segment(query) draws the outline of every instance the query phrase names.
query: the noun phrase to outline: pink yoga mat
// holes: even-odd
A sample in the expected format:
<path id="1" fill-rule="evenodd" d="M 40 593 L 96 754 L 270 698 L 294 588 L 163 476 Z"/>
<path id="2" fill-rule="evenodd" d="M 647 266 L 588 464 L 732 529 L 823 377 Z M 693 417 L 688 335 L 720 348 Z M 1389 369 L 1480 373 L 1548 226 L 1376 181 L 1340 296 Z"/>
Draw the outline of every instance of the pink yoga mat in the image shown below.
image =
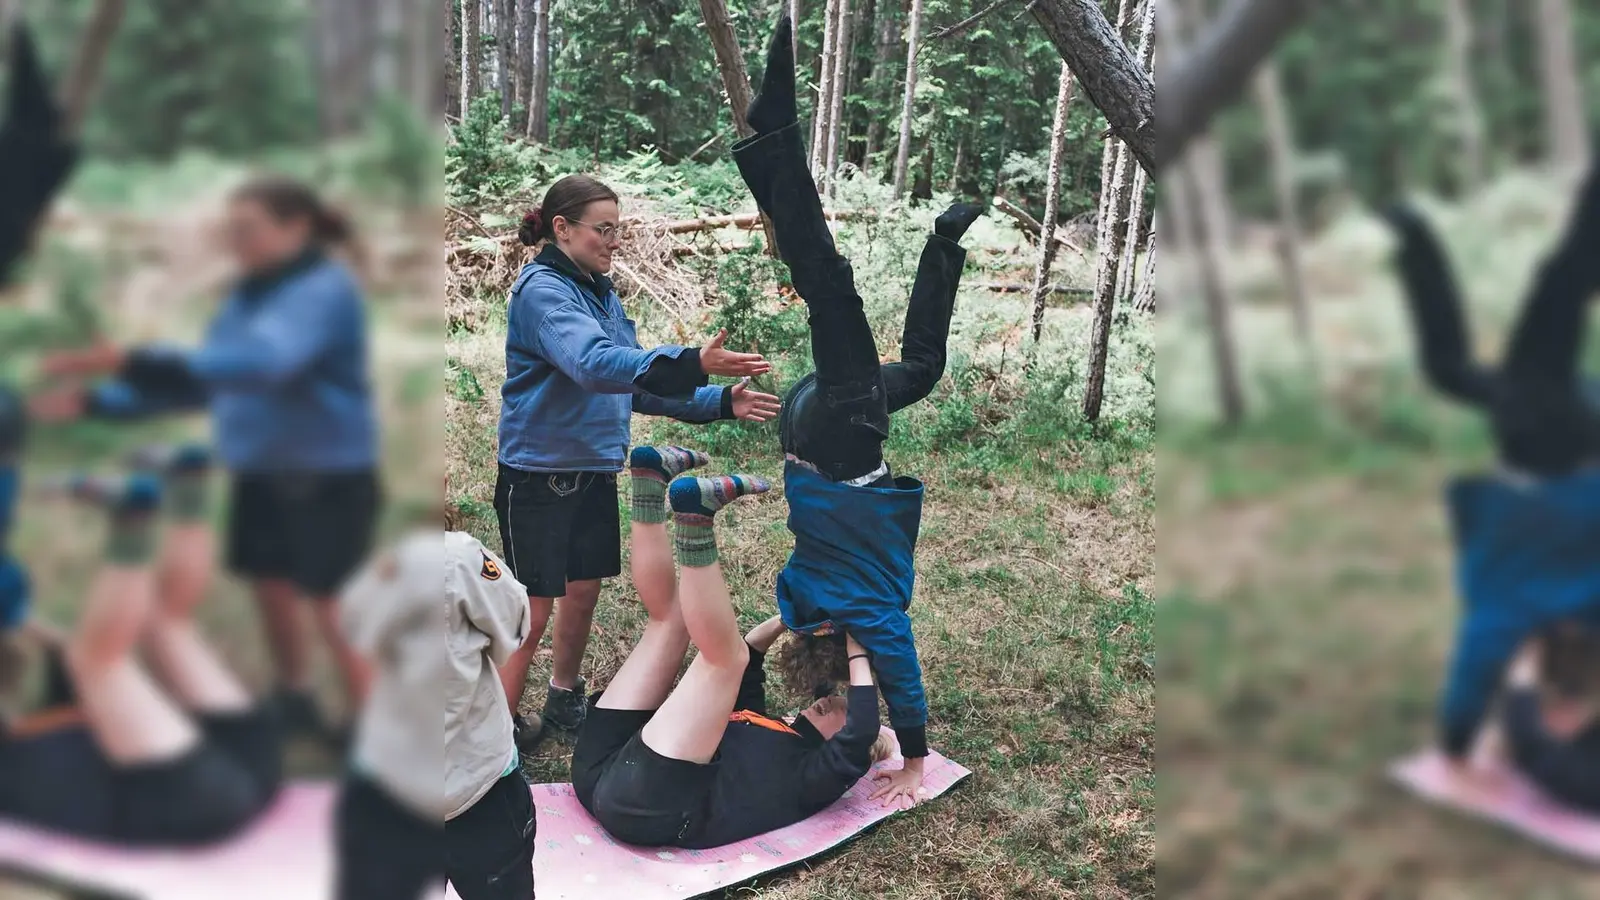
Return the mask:
<path id="1" fill-rule="evenodd" d="M 1498 824 L 1550 849 L 1588 863 L 1600 865 L 1600 819 L 1563 807 L 1543 794 L 1512 768 L 1501 762 L 1479 762 L 1489 772 L 1489 784 L 1485 786 L 1463 784 L 1439 750 L 1429 749 L 1398 761 L 1391 766 L 1390 775 L 1404 787 L 1424 799 L 1455 811 Z"/>
<path id="2" fill-rule="evenodd" d="M 616 842 L 582 809 L 568 784 L 534 785 L 533 798 L 537 809 L 539 842 L 534 865 L 538 900 L 684 900 L 743 883 L 762 874 L 785 868 L 844 843 L 897 811 L 867 799 L 874 789 L 870 774 L 834 805 L 806 821 L 757 838 L 718 848 L 698 851 L 634 847 Z M 929 753 L 924 780 L 928 801 L 942 794 L 972 773 L 937 753 Z M 875 770 L 900 768 L 899 759 L 880 764 Z M 449 900 L 459 900 L 453 890 L 448 893 Z"/>
<path id="3" fill-rule="evenodd" d="M 0 820 L 0 866 L 135 900 L 328 900 L 333 878 L 332 813 L 337 787 L 330 783 L 299 783 L 286 788 L 276 805 L 244 835 L 224 847 L 202 851 L 132 851 L 79 841 Z M 865 798 L 874 790 L 870 778 L 861 780 L 842 800 L 805 822 L 745 842 L 713 850 L 691 851 L 627 847 L 614 841 L 581 809 L 568 784 L 535 785 L 532 789 L 539 823 L 535 868 L 539 900 L 685 900 L 792 865 L 844 843 L 897 811 Z M 928 759 L 925 783 L 931 801 L 971 774 L 968 770 L 933 752 Z M 901 761 L 893 759 L 877 768 L 899 768 Z M 443 890 L 429 896 L 445 898 Z"/>

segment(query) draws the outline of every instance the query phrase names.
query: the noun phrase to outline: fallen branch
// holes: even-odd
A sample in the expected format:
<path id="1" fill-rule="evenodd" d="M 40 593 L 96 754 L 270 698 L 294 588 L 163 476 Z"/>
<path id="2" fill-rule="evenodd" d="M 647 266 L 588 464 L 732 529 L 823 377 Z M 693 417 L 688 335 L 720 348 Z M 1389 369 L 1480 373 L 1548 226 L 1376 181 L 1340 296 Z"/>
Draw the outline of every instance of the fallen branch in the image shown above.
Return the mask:
<path id="1" fill-rule="evenodd" d="M 1037 238 L 1041 236 L 1043 229 L 1041 223 L 1026 211 L 1002 197 L 996 196 L 993 201 L 995 208 L 1017 220 L 1026 232 Z M 1054 236 L 1057 243 L 1075 252 L 1081 257 L 1087 258 L 1086 251 L 1065 237 L 1058 228 Z"/>
<path id="2" fill-rule="evenodd" d="M 672 221 L 652 230 L 658 230 L 668 234 L 681 234 L 713 230 L 726 227 L 736 227 L 747 230 L 752 230 L 760 224 L 759 213 L 716 216 L 685 220 Z M 824 211 L 824 217 L 829 220 L 838 221 L 849 221 L 872 217 L 877 214 L 872 211 Z"/>
<path id="3" fill-rule="evenodd" d="M 1033 291 L 1032 286 L 1020 284 L 981 282 L 962 285 L 969 288 L 1007 293 L 1024 293 Z M 1073 296 L 1093 296 L 1093 290 L 1086 288 L 1077 288 L 1058 285 L 1053 285 L 1046 289 L 1049 293 Z"/>

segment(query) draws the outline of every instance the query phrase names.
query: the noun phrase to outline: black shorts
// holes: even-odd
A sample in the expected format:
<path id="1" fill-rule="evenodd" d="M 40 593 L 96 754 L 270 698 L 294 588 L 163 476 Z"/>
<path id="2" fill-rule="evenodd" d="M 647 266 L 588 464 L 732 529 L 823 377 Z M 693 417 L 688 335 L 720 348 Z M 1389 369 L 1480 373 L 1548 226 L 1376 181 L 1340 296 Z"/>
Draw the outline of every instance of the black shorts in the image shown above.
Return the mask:
<path id="1" fill-rule="evenodd" d="M 131 766 L 113 765 L 103 754 L 89 729 L 80 725 L 12 741 L 0 741 L 0 814 L 75 836 L 135 846 L 184 847 L 223 841 L 251 824 L 275 799 L 281 780 L 277 731 L 269 716 L 262 710 L 235 715 L 201 717 L 202 743 L 174 760 Z"/>
<path id="2" fill-rule="evenodd" d="M 347 777 L 336 812 L 337 886 L 336 900 L 422 900 L 426 889 L 448 878 L 462 900 L 529 900 L 534 896 L 533 859 L 536 841 L 536 821 L 528 785 L 515 772 L 500 779 L 474 806 L 444 825 L 428 821 L 394 801 L 380 786 L 358 776 Z"/>
<path id="3" fill-rule="evenodd" d="M 494 503 L 499 522 L 504 560 L 531 596 L 553 598 L 565 595 L 567 582 L 589 581 L 615 577 L 621 574 L 621 524 L 617 475 L 610 473 L 584 472 L 554 473 L 529 473 L 501 464 L 499 470 Z"/>
<path id="4" fill-rule="evenodd" d="M 638 846 L 681 846 L 692 841 L 705 824 L 705 814 L 718 769 L 717 763 L 701 764 L 664 757 L 644 744 L 639 733 L 655 712 L 596 708 L 597 693 L 589 701 L 590 708 L 579 734 L 572 758 L 572 785 L 581 805 L 618 841 Z"/>
<path id="5" fill-rule="evenodd" d="M 382 498 L 378 478 L 375 472 L 238 474 L 233 483 L 227 545 L 227 566 L 234 574 L 253 579 L 282 579 L 290 581 L 312 598 L 331 598 L 351 575 L 364 563 L 372 549 Z"/>

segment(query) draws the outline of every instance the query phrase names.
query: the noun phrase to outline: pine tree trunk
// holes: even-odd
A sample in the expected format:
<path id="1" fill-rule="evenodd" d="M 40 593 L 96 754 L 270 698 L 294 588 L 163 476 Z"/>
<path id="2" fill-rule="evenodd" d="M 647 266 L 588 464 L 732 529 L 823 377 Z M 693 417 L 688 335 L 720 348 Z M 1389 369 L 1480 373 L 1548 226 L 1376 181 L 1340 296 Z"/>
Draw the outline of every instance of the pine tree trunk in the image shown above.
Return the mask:
<path id="1" fill-rule="evenodd" d="M 498 61 L 498 73 L 501 96 L 502 114 L 507 117 L 511 115 L 515 100 L 515 91 L 512 79 L 516 48 L 516 0 L 499 0 L 496 12 L 495 50 Z"/>
<path id="2" fill-rule="evenodd" d="M 1045 309 L 1051 270 L 1057 248 L 1055 233 L 1059 216 L 1059 201 L 1064 157 L 1067 119 L 1073 92 L 1073 78 L 1070 68 L 1063 62 L 1059 76 L 1058 93 L 1052 127 L 1051 147 L 1047 180 L 1044 216 L 1041 222 L 1040 249 L 1040 261 L 1036 271 L 1032 300 L 1033 304 L 1032 337 L 1036 345 L 1042 337 Z"/>
<path id="3" fill-rule="evenodd" d="M 1296 331 L 1314 376 L 1318 375 L 1318 356 L 1310 303 L 1302 259 L 1295 173 L 1295 147 L 1276 66 L 1269 61 L 1258 72 L 1256 90 L 1266 129 L 1280 226 L 1280 253 Z"/>
<path id="4" fill-rule="evenodd" d="M 748 123 L 747 112 L 752 100 L 752 93 L 742 51 L 724 0 L 700 0 L 703 19 L 714 48 L 726 93 L 728 97 L 737 134 L 742 138 L 754 135 L 754 130 Z M 768 254 L 776 258 L 776 241 L 770 220 L 763 213 L 761 217 Z"/>
<path id="5" fill-rule="evenodd" d="M 1203 201 L 1199 180 L 1203 176 L 1189 160 L 1178 165 L 1178 189 L 1186 193 L 1188 208 L 1199 211 L 1202 220 L 1194 223 L 1196 235 L 1200 247 L 1198 256 L 1202 293 L 1208 315 L 1219 399 L 1224 420 L 1230 425 L 1237 425 L 1244 419 L 1243 391 L 1237 356 L 1237 346 L 1233 333 L 1231 311 L 1232 301 L 1223 266 L 1224 248 L 1215 238 L 1214 210 Z"/>
<path id="6" fill-rule="evenodd" d="M 851 29 L 851 48 L 847 54 L 845 122 L 840 154 L 841 163 L 854 166 L 862 172 L 867 168 L 864 153 L 864 141 L 852 141 L 852 135 L 864 134 L 865 123 L 859 121 L 863 112 L 871 109 L 869 86 L 873 74 L 871 53 L 863 54 L 859 45 L 864 40 L 873 42 L 876 34 L 877 0 L 866 0 L 854 16 Z M 865 104 L 866 110 L 861 109 L 864 104 L 850 105 L 848 97 L 858 89 L 867 96 Z"/>
<path id="7" fill-rule="evenodd" d="M 1575 168 L 1583 166 L 1589 151 L 1583 93 L 1575 56 L 1572 15 L 1567 0 L 1539 0 L 1527 5 L 1535 19 L 1546 114 L 1547 150 L 1551 163 L 1564 168 Z"/>
<path id="8" fill-rule="evenodd" d="M 840 152 L 846 130 L 844 99 L 849 87 L 846 81 L 849 68 L 848 62 L 851 45 L 851 26 L 853 14 L 849 0 L 839 0 L 839 12 L 836 24 L 836 44 L 834 64 L 834 81 L 830 105 L 826 168 L 826 179 L 829 197 L 834 195 Z"/>
<path id="9" fill-rule="evenodd" d="M 912 0 L 912 5 L 907 52 L 906 78 L 899 137 L 899 144 L 894 173 L 893 196 L 899 200 L 904 195 L 912 132 L 915 92 L 917 76 L 916 59 L 919 48 L 920 31 L 924 0 Z"/>
<path id="10" fill-rule="evenodd" d="M 1447 73 L 1455 103 L 1462 142 L 1461 179 L 1463 187 L 1470 191 L 1480 187 L 1486 175 L 1485 127 L 1482 109 L 1478 101 L 1471 74 L 1473 38 L 1472 24 L 1466 0 L 1444 0 L 1447 37 Z M 1277 81 L 1275 73 L 1270 79 Z"/>
<path id="11" fill-rule="evenodd" d="M 1121 37 L 1122 27 L 1113 28 L 1105 16 L 1099 0 L 1033 0 L 1026 7 L 1052 40 L 1063 60 L 1068 63 L 1088 100 L 1104 114 L 1116 137 L 1128 143 L 1142 167 L 1153 172 L 1156 153 L 1154 105 L 1155 95 L 1153 84 Z"/>
<path id="12" fill-rule="evenodd" d="M 461 33 L 461 24 L 454 3 L 445 3 L 445 25 L 444 34 L 446 38 L 444 83 L 446 93 L 445 104 L 446 116 L 458 119 L 463 115 L 460 105 L 462 95 L 461 82 L 461 66 L 460 49 L 462 44 Z"/>
<path id="13" fill-rule="evenodd" d="M 950 176 L 946 185 L 946 191 L 953 194 L 957 192 L 961 174 L 965 164 L 965 133 L 958 137 L 955 155 Z"/>
<path id="14" fill-rule="evenodd" d="M 1141 282 L 1138 284 L 1134 301 L 1135 309 L 1142 312 L 1153 312 L 1156 305 L 1156 293 L 1155 264 L 1158 213 L 1152 220 L 1152 225 L 1145 245 L 1144 254 L 1145 263 Z"/>
<path id="15" fill-rule="evenodd" d="M 550 7 L 553 0 L 534 0 L 536 8 L 534 35 L 533 88 L 527 136 L 535 143 L 544 144 L 549 142 L 549 98 L 552 57 L 550 35 Z"/>
<path id="16" fill-rule="evenodd" d="M 480 94 L 481 8 L 480 0 L 463 0 L 463 18 L 461 58 L 462 62 L 462 112 L 463 118 L 470 112 L 473 100 Z"/>
<path id="17" fill-rule="evenodd" d="M 828 128 L 828 116 L 831 111 L 831 97 L 836 44 L 835 33 L 840 0 L 827 0 L 824 16 L 824 34 L 820 54 L 820 70 L 817 88 L 817 98 L 813 118 L 813 128 L 809 159 L 810 168 L 814 176 L 819 175 L 825 163 Z"/>
<path id="18" fill-rule="evenodd" d="M 514 107 L 526 111 L 531 108 L 534 64 L 533 37 L 536 0 L 516 0 L 516 59 L 514 84 L 515 88 Z"/>
<path id="19" fill-rule="evenodd" d="M 1128 299 L 1133 289 L 1138 250 L 1144 222 L 1145 201 L 1148 185 L 1148 174 L 1141 166 L 1135 170 L 1131 194 L 1131 203 L 1127 217 L 1126 233 L 1123 239 L 1123 255 L 1119 268 L 1115 297 L 1119 302 Z M 1153 76 L 1155 0 L 1145 0 L 1138 24 L 1138 49 L 1140 64 L 1147 73 Z"/>
<path id="20" fill-rule="evenodd" d="M 1097 422 L 1102 406 L 1109 345 L 1109 337 L 1115 314 L 1123 241 L 1126 234 L 1125 220 L 1130 206 L 1133 181 L 1133 168 L 1137 165 L 1130 148 L 1118 140 L 1110 187 L 1102 216 L 1101 241 L 1097 270 L 1094 323 L 1091 339 L 1089 368 L 1082 409 L 1086 421 Z"/>
<path id="21" fill-rule="evenodd" d="M 1197 212 L 1203 219 L 1212 223 L 1211 237 L 1224 249 L 1234 246 L 1234 227 L 1228 195 L 1228 181 L 1224 160 L 1217 140 L 1209 132 L 1194 136 L 1190 144 L 1191 164 L 1196 167 L 1197 182 L 1206 208 Z M 1158 40 L 1169 38 L 1176 43 L 1181 43 L 1186 35 L 1188 24 L 1185 19 L 1195 0 L 1179 0 L 1163 5 L 1163 25 L 1157 36 Z"/>
<path id="22" fill-rule="evenodd" d="M 894 80 L 890 70 L 894 50 L 900 39 L 899 21 L 895 9 L 888 8 L 889 0 L 882 0 L 884 8 L 878 18 L 879 26 L 872 76 L 876 87 L 871 96 L 872 109 L 878 109 L 878 101 L 885 98 L 893 86 Z M 884 115 L 873 114 L 869 116 L 864 157 L 868 165 L 882 150 L 886 130 Z"/>

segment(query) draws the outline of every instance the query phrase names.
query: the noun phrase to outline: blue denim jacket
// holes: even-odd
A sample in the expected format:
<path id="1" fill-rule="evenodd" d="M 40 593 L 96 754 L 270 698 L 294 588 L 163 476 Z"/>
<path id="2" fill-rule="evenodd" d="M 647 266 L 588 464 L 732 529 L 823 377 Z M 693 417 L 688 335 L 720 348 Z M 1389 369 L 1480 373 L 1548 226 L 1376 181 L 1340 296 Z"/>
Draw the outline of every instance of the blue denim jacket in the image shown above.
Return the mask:
<path id="1" fill-rule="evenodd" d="M 235 472 L 307 471 L 336 472 L 369 470 L 377 465 L 378 427 L 369 378 L 366 318 L 360 286 L 347 267 L 313 252 L 270 275 L 244 281 L 229 297 L 210 324 L 202 345 L 194 349 L 150 345 L 129 354 L 138 369 L 163 369 L 181 376 L 152 385 L 128 374 L 97 385 L 91 399 L 91 412 L 109 418 L 137 418 L 210 408 L 219 458 Z"/>
<path id="2" fill-rule="evenodd" d="M 667 416 L 690 422 L 710 422 L 724 417 L 726 387 L 703 385 L 684 397 L 661 397 L 646 392 L 637 384 L 657 358 L 679 358 L 687 349 L 673 344 L 644 351 L 638 342 L 635 322 L 628 317 L 608 278 L 595 274 L 587 285 L 576 280 L 581 276 L 561 251 L 550 245 L 519 274 L 509 298 L 506 367 L 499 427 L 499 461 L 510 468 L 533 472 L 621 472 L 630 442 L 631 413 Z"/>

